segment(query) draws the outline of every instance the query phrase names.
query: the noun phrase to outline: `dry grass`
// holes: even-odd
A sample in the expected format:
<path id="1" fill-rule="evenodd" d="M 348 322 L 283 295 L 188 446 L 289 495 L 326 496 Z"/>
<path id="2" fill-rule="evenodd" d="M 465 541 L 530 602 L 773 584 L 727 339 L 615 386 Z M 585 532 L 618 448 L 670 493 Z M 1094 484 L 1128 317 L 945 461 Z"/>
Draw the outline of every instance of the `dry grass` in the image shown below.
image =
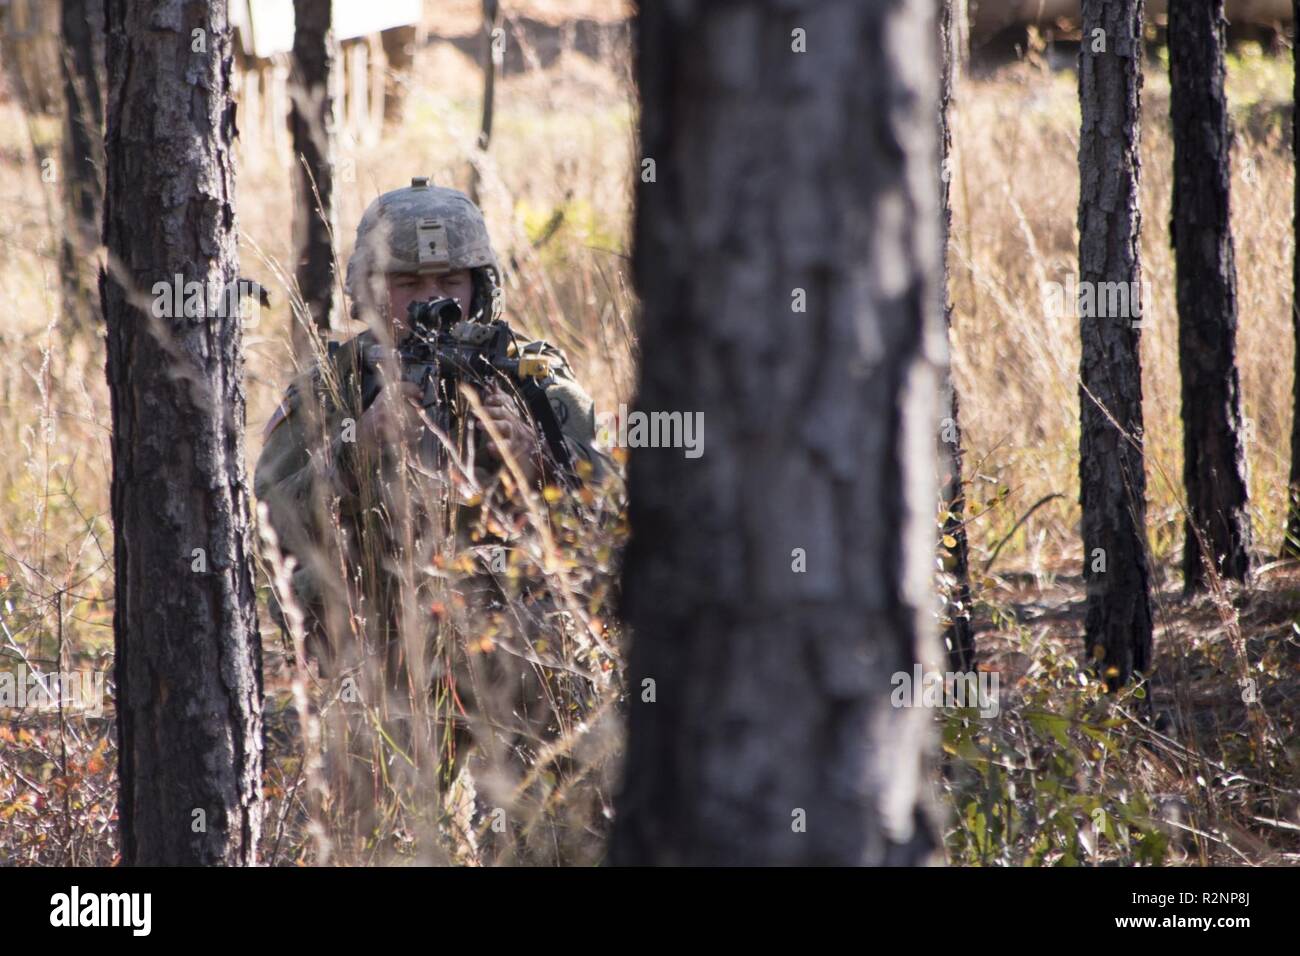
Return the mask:
<path id="1" fill-rule="evenodd" d="M 957 820 L 950 847 L 957 858 L 972 863 L 1189 862 L 1228 864 L 1296 861 L 1300 794 L 1294 787 L 1297 752 L 1297 607 L 1294 568 L 1274 567 L 1244 590 L 1220 585 L 1210 597 L 1185 602 L 1178 567 L 1183 541 L 1181 417 L 1172 249 L 1169 244 L 1172 157 L 1167 72 L 1149 65 L 1144 88 L 1142 186 L 1144 298 L 1142 354 L 1149 535 L 1158 587 L 1155 673 L 1146 698 L 1101 696 L 1081 657 L 1082 595 L 1078 497 L 1078 319 L 1046 316 L 1042 287 L 1077 272 L 1078 114 L 1075 77 L 1028 62 L 962 87 L 954 131 L 957 152 L 953 233 L 954 369 L 959 391 L 974 519 L 972 565 L 980 568 L 1009 534 L 993 573 L 977 581 L 980 660 L 1003 673 L 1006 719 L 994 730 L 950 721 L 948 750 L 963 758 L 948 789 Z M 1294 340 L 1291 323 L 1293 170 L 1289 134 L 1290 63 L 1246 49 L 1233 56 L 1228 87 L 1239 136 L 1234 146 L 1233 212 L 1239 284 L 1238 360 L 1246 406 L 1252 518 L 1259 560 L 1266 563 L 1281 543 L 1287 477 Z M 1056 497 L 1012 530 L 1033 504 L 1054 493 Z M 1245 679 L 1258 691 L 1254 703 L 1244 703 Z M 1125 825 L 1099 831 L 1093 816 Z"/>
<path id="2" fill-rule="evenodd" d="M 1011 489 L 1005 507 L 992 510 L 976 529 L 976 541 L 998 543 L 1031 504 L 1052 492 L 1064 495 L 1035 513 L 1003 551 L 1000 561 L 1021 562 L 1038 569 L 1080 566 L 1077 459 L 1079 330 L 1077 318 L 1051 319 L 1044 312 L 1042 286 L 1077 272 L 1078 112 L 1075 76 L 1022 64 L 1006 70 L 993 82 L 972 82 L 961 88 L 954 132 L 955 149 L 953 274 L 955 376 L 961 394 L 964 434 L 976 501 L 990 500 L 1002 486 Z M 1277 553 L 1284 513 L 1291 412 L 1293 335 L 1290 321 L 1293 171 L 1278 105 L 1288 103 L 1290 62 L 1249 55 L 1235 59 L 1230 89 L 1239 133 L 1234 149 L 1233 212 L 1239 283 L 1238 359 L 1250 428 L 1248 451 L 1253 524 L 1261 550 Z M 1149 532 L 1155 558 L 1166 559 L 1181 549 L 1181 426 L 1172 250 L 1169 243 L 1172 155 L 1167 74 L 1148 68 L 1144 92 L 1141 261 L 1151 300 L 1144 301 L 1142 351 Z"/>

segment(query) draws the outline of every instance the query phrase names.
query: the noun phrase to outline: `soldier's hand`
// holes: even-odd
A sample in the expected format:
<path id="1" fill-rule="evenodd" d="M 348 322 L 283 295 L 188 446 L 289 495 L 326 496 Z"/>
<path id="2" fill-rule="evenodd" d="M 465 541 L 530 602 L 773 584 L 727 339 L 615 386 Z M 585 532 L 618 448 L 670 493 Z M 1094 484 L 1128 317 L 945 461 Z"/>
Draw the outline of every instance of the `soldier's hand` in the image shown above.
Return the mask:
<path id="1" fill-rule="evenodd" d="M 415 383 L 403 381 L 384 385 L 362 416 L 357 428 L 357 440 L 359 445 L 372 451 L 396 444 L 413 442 L 418 436 L 421 425 L 418 413 L 422 396 L 421 389 Z"/>
<path id="2" fill-rule="evenodd" d="M 485 394 L 482 404 L 484 417 L 491 423 L 500 436 L 511 456 L 518 464 L 526 481 L 530 484 L 537 478 L 537 463 L 536 458 L 537 440 L 535 431 L 521 416 L 514 401 L 507 397 L 504 392 L 497 388 Z M 488 451 L 497 461 L 504 461 L 502 450 L 489 440 Z"/>

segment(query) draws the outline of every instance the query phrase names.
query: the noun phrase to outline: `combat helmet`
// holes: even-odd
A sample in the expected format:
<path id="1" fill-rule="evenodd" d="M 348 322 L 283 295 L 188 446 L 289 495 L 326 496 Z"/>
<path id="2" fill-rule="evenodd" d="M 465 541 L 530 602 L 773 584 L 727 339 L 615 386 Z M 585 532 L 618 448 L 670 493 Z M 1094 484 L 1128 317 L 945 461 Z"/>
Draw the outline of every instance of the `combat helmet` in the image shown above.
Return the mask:
<path id="1" fill-rule="evenodd" d="M 359 320 L 366 309 L 378 310 L 386 295 L 383 273 L 402 272 L 441 274 L 461 269 L 470 269 L 473 279 L 473 296 L 467 316 L 478 321 L 491 316 L 494 307 L 499 308 L 502 292 L 500 271 L 481 211 L 464 193 L 451 188 L 435 186 L 428 177 L 414 177 L 410 186 L 386 192 L 371 203 L 358 224 L 355 245 L 346 270 L 345 289 L 352 302 L 351 317 Z"/>

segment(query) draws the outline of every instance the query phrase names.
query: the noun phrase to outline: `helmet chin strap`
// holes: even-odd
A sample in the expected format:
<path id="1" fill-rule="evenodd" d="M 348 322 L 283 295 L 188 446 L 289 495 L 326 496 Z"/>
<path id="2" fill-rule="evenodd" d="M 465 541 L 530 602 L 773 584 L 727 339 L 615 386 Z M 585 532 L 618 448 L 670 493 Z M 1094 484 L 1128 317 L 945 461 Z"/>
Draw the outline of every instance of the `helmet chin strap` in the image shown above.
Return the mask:
<path id="1" fill-rule="evenodd" d="M 468 320 L 474 322 L 486 322 L 491 320 L 492 297 L 492 291 L 495 285 L 493 277 L 489 275 L 491 266 L 481 266 L 471 269 L 472 285 L 472 291 L 470 308 L 467 313 Z"/>

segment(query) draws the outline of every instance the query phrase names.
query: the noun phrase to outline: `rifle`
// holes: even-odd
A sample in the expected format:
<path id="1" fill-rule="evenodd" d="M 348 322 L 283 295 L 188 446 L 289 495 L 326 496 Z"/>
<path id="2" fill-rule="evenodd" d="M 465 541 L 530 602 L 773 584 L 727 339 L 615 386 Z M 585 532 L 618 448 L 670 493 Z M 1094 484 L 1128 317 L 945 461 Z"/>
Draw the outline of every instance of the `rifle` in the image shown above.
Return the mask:
<path id="1" fill-rule="evenodd" d="M 445 297 L 408 305 L 408 333 L 395 349 L 403 380 L 416 383 L 422 390 L 425 411 L 451 434 L 457 434 L 455 414 L 459 383 L 467 383 L 482 391 L 494 383 L 517 397 L 537 429 L 562 482 L 573 488 L 581 484 L 558 420 L 545 390 L 554 379 L 548 356 L 521 353 L 513 330 L 505 320 L 495 319 L 488 322 L 464 321 L 457 301 Z M 379 376 L 373 374 L 362 397 L 363 409 L 368 408 L 383 386 Z"/>

